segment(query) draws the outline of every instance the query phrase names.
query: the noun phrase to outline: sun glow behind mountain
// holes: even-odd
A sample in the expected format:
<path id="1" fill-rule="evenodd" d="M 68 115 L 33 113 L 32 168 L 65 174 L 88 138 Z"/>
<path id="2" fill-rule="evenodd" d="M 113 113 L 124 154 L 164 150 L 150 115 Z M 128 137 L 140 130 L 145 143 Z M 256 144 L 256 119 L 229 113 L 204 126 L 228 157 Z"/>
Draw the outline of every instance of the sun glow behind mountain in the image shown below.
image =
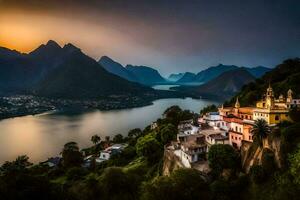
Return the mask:
<path id="1" fill-rule="evenodd" d="M 165 75 L 174 72 L 180 72 L 185 71 L 198 72 L 206 66 L 212 66 L 221 63 L 242 66 L 253 66 L 262 65 L 271 67 L 287 58 L 298 56 L 299 52 L 299 7 L 297 2 L 290 0 L 278 4 L 258 1 L 224 3 L 224 1 L 215 2 L 199 1 L 186 2 L 174 0 L 171 4 L 166 1 L 129 0 L 103 1 L 99 0 L 95 1 L 68 0 L 62 1 L 56 0 L 46 1 L 30 0 L 26 1 L 18 0 L 0 0 L 0 45 L 23 52 L 28 52 L 51 39 L 63 44 L 70 42 L 81 48 L 86 53 L 96 59 L 104 55 L 110 56 L 123 64 L 137 64 L 155 67 Z"/>

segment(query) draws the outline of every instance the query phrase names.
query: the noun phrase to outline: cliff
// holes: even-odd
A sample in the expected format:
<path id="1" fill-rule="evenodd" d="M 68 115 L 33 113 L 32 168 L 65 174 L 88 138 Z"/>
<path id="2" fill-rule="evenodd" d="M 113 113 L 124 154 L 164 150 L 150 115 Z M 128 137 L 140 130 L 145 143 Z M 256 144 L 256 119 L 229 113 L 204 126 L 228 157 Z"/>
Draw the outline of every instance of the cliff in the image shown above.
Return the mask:
<path id="1" fill-rule="evenodd" d="M 281 168 L 282 166 L 281 146 L 281 142 L 280 138 L 276 137 L 269 136 L 263 143 L 264 143 L 263 147 L 261 147 L 255 143 L 243 142 L 241 148 L 241 157 L 242 167 L 245 172 L 248 173 L 252 165 L 263 165 L 266 163 L 264 162 L 269 162 L 268 159 L 272 157 L 272 160 L 274 160 L 274 163 L 277 168 Z"/>

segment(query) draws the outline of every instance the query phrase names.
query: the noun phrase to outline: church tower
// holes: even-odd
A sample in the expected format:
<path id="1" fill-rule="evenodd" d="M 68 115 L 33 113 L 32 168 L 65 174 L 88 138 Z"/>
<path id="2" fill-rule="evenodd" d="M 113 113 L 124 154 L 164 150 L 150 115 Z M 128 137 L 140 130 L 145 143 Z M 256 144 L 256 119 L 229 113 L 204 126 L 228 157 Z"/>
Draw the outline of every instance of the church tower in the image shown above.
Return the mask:
<path id="1" fill-rule="evenodd" d="M 240 105 L 238 97 L 237 97 L 234 110 L 236 116 L 238 116 L 239 112 Z"/>
<path id="2" fill-rule="evenodd" d="M 287 103 L 291 103 L 292 102 L 293 96 L 292 98 L 293 93 L 291 89 L 289 89 L 287 93 Z"/>
<path id="3" fill-rule="evenodd" d="M 270 84 L 269 85 L 268 89 L 267 87 L 266 100 L 266 108 L 271 109 L 273 108 L 274 104 L 274 95 L 273 90 Z"/>

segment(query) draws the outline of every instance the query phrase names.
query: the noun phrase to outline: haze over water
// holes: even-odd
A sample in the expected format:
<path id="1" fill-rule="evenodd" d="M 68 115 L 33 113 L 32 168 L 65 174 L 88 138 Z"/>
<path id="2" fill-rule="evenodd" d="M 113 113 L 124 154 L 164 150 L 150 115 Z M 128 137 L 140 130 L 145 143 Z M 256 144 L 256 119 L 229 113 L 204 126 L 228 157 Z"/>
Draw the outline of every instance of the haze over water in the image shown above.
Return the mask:
<path id="1" fill-rule="evenodd" d="M 43 161 L 50 157 L 59 155 L 65 142 L 73 141 L 77 142 L 81 148 L 93 145 L 90 140 L 91 135 L 98 134 L 103 140 L 105 136 L 113 136 L 119 133 L 125 136 L 130 129 L 137 128 L 144 128 L 152 122 L 159 118 L 165 109 L 173 105 L 178 105 L 183 109 L 188 109 L 198 113 L 204 106 L 214 103 L 217 104 L 219 103 L 207 100 L 200 100 L 187 98 L 185 99 L 165 99 L 154 101 L 153 105 L 137 108 L 120 110 L 106 111 L 99 111 L 97 110 L 79 114 L 47 114 L 43 115 L 19 117 L 0 121 L 0 139 L 1 143 L 0 150 L 0 163 L 15 159 L 18 155 L 22 155 L 26 154 L 30 157 L 30 161 L 35 162 Z"/>

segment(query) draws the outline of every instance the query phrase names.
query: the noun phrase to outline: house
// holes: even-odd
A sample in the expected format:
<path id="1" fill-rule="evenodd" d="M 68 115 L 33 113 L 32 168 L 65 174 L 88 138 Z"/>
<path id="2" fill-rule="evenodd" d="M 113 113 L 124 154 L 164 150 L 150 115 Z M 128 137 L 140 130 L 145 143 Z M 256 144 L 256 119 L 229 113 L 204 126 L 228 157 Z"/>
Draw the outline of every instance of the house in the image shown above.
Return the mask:
<path id="1" fill-rule="evenodd" d="M 199 136 L 193 139 L 196 139 L 194 140 L 187 140 L 186 142 L 182 142 L 180 145 L 180 155 L 179 155 L 182 162 L 186 167 L 191 168 L 192 163 L 196 163 L 195 162 L 204 160 L 206 156 L 206 151 L 207 147 L 205 143 L 205 139 L 204 135 Z"/>
<path id="2" fill-rule="evenodd" d="M 52 168 L 52 167 L 56 167 L 61 163 L 62 159 L 61 157 L 54 157 L 50 158 L 46 161 L 42 163 L 45 164 Z"/>
<path id="3" fill-rule="evenodd" d="M 197 126 L 193 125 L 193 120 L 187 120 L 185 121 L 181 121 L 178 126 L 178 130 L 179 134 L 187 135 L 196 134 L 198 133 L 200 129 L 199 126 Z"/>
<path id="4" fill-rule="evenodd" d="M 204 129 L 200 132 L 205 136 L 205 141 L 207 145 L 207 149 L 206 151 L 208 152 L 211 146 L 215 144 L 229 144 L 228 135 L 229 134 L 225 131 L 220 129 L 214 128 L 206 128 L 208 129 Z"/>
<path id="5" fill-rule="evenodd" d="M 100 152 L 100 154 L 99 158 L 96 159 L 96 162 L 102 162 L 108 160 L 109 160 L 112 155 L 117 154 L 122 152 L 126 146 L 123 144 L 115 144 L 111 146 Z"/>
<path id="6" fill-rule="evenodd" d="M 215 127 L 213 126 L 218 127 L 222 126 L 221 125 L 220 123 L 222 119 L 222 118 L 219 114 L 219 112 L 208 112 L 210 113 L 205 113 L 207 114 L 203 115 L 202 120 L 200 120 L 201 123 L 205 123 L 209 125 L 210 126 Z"/>

